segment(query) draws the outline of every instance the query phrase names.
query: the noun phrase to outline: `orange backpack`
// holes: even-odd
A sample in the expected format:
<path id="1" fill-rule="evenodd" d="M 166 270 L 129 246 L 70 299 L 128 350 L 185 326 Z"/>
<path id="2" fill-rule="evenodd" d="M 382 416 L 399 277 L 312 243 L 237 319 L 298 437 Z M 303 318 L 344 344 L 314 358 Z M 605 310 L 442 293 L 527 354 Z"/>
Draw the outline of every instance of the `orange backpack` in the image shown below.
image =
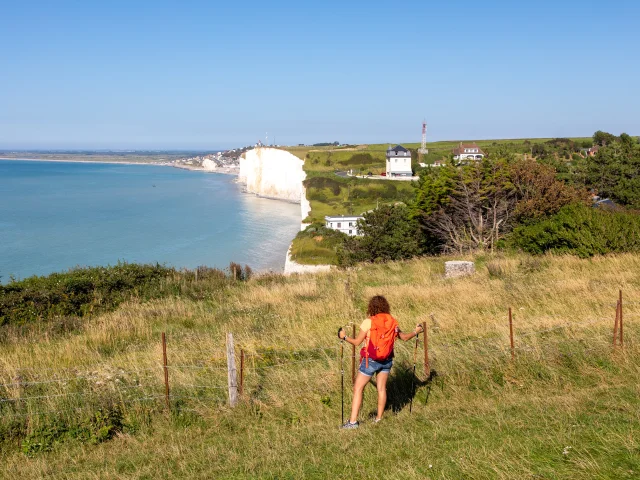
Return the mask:
<path id="1" fill-rule="evenodd" d="M 381 313 L 371 317 L 371 325 L 369 342 L 367 346 L 362 348 L 360 353 L 362 358 L 366 358 L 366 367 L 368 367 L 368 359 L 371 358 L 376 361 L 383 361 L 393 357 L 393 351 L 395 339 L 398 333 L 398 322 L 389 314 Z"/>

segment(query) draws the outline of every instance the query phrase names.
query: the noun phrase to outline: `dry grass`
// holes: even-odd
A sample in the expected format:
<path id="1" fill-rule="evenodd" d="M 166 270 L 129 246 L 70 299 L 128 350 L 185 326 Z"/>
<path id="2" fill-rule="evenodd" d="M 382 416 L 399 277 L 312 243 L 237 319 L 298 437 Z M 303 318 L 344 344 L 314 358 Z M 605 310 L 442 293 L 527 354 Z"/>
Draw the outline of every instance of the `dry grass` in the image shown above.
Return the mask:
<path id="1" fill-rule="evenodd" d="M 423 259 L 314 276 L 259 278 L 211 292 L 200 302 L 171 297 L 143 304 L 132 302 L 111 313 L 89 320 L 80 333 L 45 337 L 16 338 L 0 346 L 0 381 L 7 384 L 86 374 L 90 379 L 7 389 L 6 396 L 59 395 L 69 391 L 92 392 L 92 397 L 108 396 L 124 404 L 127 422 L 137 428 L 103 444 L 91 447 L 71 440 L 54 446 L 53 451 L 28 458 L 18 452 L 16 441 L 7 440 L 2 451 L 5 478 L 39 478 L 367 478 L 384 471 L 387 478 L 636 478 L 640 467 L 638 388 L 640 377 L 636 324 L 640 314 L 640 256 L 627 255 L 587 260 L 565 257 L 475 257 L 478 273 L 469 279 L 443 280 L 443 259 Z M 432 379 L 419 387 L 411 418 L 408 412 L 413 342 L 399 344 L 389 391 L 392 409 L 381 425 L 367 425 L 355 432 L 338 432 L 340 417 L 340 373 L 335 332 L 338 326 L 363 320 L 367 298 L 378 293 L 386 295 L 402 328 L 409 330 L 419 321 L 429 322 Z M 224 333 L 233 331 L 236 343 L 248 353 L 245 397 L 239 407 L 231 411 L 224 404 L 225 386 Z M 57 413 L 25 418 L 29 432 L 57 416 L 68 416 L 88 403 L 82 398 L 53 397 L 34 401 L 16 410 L 9 401 L 1 406 L 4 423 L 27 411 L 52 411 Z M 160 332 L 166 330 L 175 412 L 171 417 L 162 412 L 162 399 L 136 403 L 133 397 L 162 395 Z M 618 288 L 625 293 L 625 353 L 612 354 L 609 348 Z M 516 362 L 509 361 L 507 306 L 513 306 L 517 351 Z M 375 408 L 373 388 L 366 392 L 362 420 Z M 347 377 L 350 351 L 344 348 Z M 419 366 L 420 381 L 427 379 Z"/>

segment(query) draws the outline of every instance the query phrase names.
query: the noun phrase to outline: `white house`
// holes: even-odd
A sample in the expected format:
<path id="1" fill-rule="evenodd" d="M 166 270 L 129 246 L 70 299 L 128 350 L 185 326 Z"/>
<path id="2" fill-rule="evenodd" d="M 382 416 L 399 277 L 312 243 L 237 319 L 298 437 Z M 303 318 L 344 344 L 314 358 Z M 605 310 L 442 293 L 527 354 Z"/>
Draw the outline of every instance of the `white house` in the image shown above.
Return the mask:
<path id="1" fill-rule="evenodd" d="M 357 224 L 358 220 L 365 218 L 361 216 L 325 216 L 325 226 L 328 228 L 334 229 L 351 236 L 357 236 L 359 233 L 357 229 Z"/>
<path id="2" fill-rule="evenodd" d="M 460 142 L 459 146 L 453 149 L 454 159 L 457 160 L 481 160 L 485 156 L 484 152 L 480 149 L 476 143 L 472 143 L 466 144 Z"/>
<path id="3" fill-rule="evenodd" d="M 389 177 L 400 176 L 411 177 L 412 175 L 411 160 L 411 153 L 405 148 L 400 145 L 398 145 L 392 148 L 388 147 L 386 154 L 386 175 Z"/>

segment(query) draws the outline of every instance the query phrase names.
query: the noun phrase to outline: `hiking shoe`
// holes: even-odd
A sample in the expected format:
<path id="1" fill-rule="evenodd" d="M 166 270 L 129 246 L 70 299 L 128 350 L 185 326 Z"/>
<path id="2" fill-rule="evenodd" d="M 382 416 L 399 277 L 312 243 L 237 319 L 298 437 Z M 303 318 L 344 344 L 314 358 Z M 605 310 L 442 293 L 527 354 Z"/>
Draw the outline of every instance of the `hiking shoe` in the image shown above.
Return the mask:
<path id="1" fill-rule="evenodd" d="M 376 423 L 378 423 L 383 419 L 379 418 L 380 419 L 377 418 L 373 420 L 374 425 Z"/>
<path id="2" fill-rule="evenodd" d="M 352 423 L 349 421 L 348 421 L 340 427 L 343 429 L 357 429 L 359 426 L 359 422 L 355 421 L 357 422 Z"/>

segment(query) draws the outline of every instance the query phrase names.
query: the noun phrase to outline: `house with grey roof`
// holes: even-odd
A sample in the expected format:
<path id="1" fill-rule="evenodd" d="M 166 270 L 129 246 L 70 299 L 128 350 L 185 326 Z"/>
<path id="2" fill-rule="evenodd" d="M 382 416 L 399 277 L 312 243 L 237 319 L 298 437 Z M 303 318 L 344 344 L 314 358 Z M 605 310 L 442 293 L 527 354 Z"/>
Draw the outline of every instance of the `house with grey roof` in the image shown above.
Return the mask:
<path id="1" fill-rule="evenodd" d="M 411 154 L 409 150 L 400 145 L 396 145 L 395 147 L 388 147 L 386 154 L 386 173 L 387 177 L 395 177 L 399 176 L 408 177 L 412 177 Z"/>

